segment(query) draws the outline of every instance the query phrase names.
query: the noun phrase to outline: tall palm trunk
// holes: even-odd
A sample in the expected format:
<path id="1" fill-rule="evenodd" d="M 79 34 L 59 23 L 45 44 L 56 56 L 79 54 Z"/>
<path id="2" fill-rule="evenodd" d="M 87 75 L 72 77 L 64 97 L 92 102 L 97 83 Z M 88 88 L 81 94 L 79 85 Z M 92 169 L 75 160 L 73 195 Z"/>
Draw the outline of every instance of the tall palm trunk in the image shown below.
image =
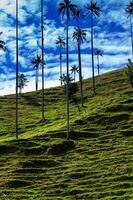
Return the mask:
<path id="1" fill-rule="evenodd" d="M 74 71 L 74 83 L 76 80 L 76 71 Z"/>
<path id="2" fill-rule="evenodd" d="M 97 56 L 98 69 L 98 77 L 100 74 L 100 67 L 99 60 L 99 56 Z"/>
<path id="3" fill-rule="evenodd" d="M 131 37 L 132 49 L 132 56 L 133 54 L 133 36 L 132 23 L 132 16 L 130 14 L 130 25 Z"/>
<path id="4" fill-rule="evenodd" d="M 94 64 L 94 51 L 93 38 L 94 40 L 93 36 L 94 38 L 93 34 L 94 30 L 93 32 L 93 11 L 91 14 L 91 47 L 92 61 L 92 71 L 93 85 L 93 91 L 95 95 L 95 77 Z"/>
<path id="5" fill-rule="evenodd" d="M 35 80 L 36 92 L 38 89 L 38 67 L 36 67 L 36 82 Z"/>
<path id="6" fill-rule="evenodd" d="M 78 53 L 79 67 L 79 75 L 80 89 L 81 103 L 82 108 L 83 106 L 83 87 L 82 76 L 82 72 L 81 59 L 81 52 L 80 45 L 80 41 L 78 41 Z"/>
<path id="7" fill-rule="evenodd" d="M 62 80 L 62 45 L 60 43 L 60 75 L 61 85 L 61 87 L 63 83 Z"/>
<path id="8" fill-rule="evenodd" d="M 44 27 L 44 21 L 43 16 L 44 18 L 44 13 L 43 2 L 45 1 L 41 0 L 41 22 L 42 36 L 42 123 L 44 123 L 44 29 L 43 31 Z"/>
<path id="9" fill-rule="evenodd" d="M 19 54 L 18 49 L 18 0 L 16 0 L 16 139 L 18 139 L 18 52 Z"/>
<path id="10" fill-rule="evenodd" d="M 69 18 L 68 20 L 69 12 L 67 8 L 67 23 L 66 38 L 66 50 L 67 64 L 67 77 L 66 92 L 66 102 L 67 116 L 67 139 L 69 139 L 69 134 L 70 128 L 69 119 L 70 121 L 69 116 L 69 47 L 68 43 L 69 39 L 68 34 Z"/>
<path id="11" fill-rule="evenodd" d="M 81 58 L 81 54 L 80 43 L 78 40 L 78 54 L 79 68 L 79 77 L 80 87 L 80 91 L 81 105 L 83 108 L 83 86 L 82 75 L 82 71 Z M 77 20 L 77 27 L 80 28 L 80 21 L 78 17 Z"/>

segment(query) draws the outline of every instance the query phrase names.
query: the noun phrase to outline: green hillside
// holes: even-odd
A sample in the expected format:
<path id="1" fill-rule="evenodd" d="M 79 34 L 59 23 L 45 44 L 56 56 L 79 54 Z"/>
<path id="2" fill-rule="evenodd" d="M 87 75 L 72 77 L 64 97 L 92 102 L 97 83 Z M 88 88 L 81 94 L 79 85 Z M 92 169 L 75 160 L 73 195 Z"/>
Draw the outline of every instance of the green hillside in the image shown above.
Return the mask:
<path id="1" fill-rule="evenodd" d="M 91 79 L 84 81 L 85 107 L 80 110 L 72 102 L 70 107 L 71 129 L 71 140 L 66 142 L 66 121 L 64 87 L 58 87 L 45 90 L 45 116 L 46 120 L 43 126 L 40 121 L 41 117 L 41 91 L 23 94 L 19 98 L 19 140 L 15 141 L 15 95 L 0 97 L 0 200 L 79 200 L 116 200 L 124 200 L 133 199 L 133 92 L 127 80 L 124 69 L 102 75 L 96 79 L 97 91 L 97 95 L 93 96 Z"/>

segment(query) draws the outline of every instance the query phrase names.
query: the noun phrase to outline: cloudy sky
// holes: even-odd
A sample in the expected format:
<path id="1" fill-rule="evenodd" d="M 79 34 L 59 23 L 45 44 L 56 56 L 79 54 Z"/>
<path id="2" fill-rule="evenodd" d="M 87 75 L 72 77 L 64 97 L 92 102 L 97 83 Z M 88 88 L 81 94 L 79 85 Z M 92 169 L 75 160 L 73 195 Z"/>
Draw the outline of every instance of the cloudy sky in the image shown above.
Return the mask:
<path id="1" fill-rule="evenodd" d="M 128 3 L 128 0 L 97 0 L 98 4 L 101 6 L 102 12 L 100 19 L 95 19 L 95 33 L 94 44 L 95 48 L 99 48 L 104 51 L 104 55 L 101 59 L 101 73 L 124 67 L 128 58 L 131 58 L 131 51 L 130 30 L 129 21 L 125 13 L 125 8 Z M 28 85 L 24 91 L 31 91 L 35 89 L 35 73 L 34 68 L 31 63 L 32 58 L 36 56 L 37 50 L 41 53 L 40 46 L 41 48 L 41 39 L 40 16 L 40 0 L 20 0 L 19 7 L 19 72 L 26 75 L 29 81 Z M 3 40 L 6 44 L 7 49 L 6 53 L 0 50 L 0 95 L 3 95 L 11 93 L 15 93 L 15 67 L 16 63 L 15 52 L 15 0 L 0 0 L 0 32 L 4 32 L 0 36 L 0 40 Z M 65 20 L 63 20 L 57 15 L 57 11 L 60 0 L 44 0 L 45 4 L 45 15 L 44 19 L 45 23 L 44 31 L 45 37 L 45 59 L 46 63 L 45 72 L 45 87 L 49 87 L 59 85 L 59 50 L 55 43 L 58 36 L 62 36 L 65 37 Z M 83 74 L 83 78 L 91 77 L 91 65 L 90 42 L 90 19 L 88 15 L 81 22 L 81 27 L 87 30 L 87 41 L 82 46 L 82 56 Z M 71 20 L 69 29 L 70 57 L 70 67 L 74 64 L 78 65 L 77 48 L 77 44 L 71 38 L 76 22 Z M 85 4 L 91 2 L 87 0 L 72 0 L 72 2 L 83 8 L 85 14 Z M 66 63 L 65 48 L 63 51 L 63 68 L 64 74 L 66 69 Z M 41 69 L 40 71 L 39 84 L 41 89 Z M 95 67 L 97 64 L 95 61 Z"/>

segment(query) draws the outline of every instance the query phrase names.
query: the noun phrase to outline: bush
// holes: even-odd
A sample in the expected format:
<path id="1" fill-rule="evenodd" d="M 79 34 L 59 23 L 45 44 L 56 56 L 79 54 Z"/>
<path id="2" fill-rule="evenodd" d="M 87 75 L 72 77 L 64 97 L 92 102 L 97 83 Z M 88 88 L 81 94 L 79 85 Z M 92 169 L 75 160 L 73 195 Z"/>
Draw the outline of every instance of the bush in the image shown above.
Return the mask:
<path id="1" fill-rule="evenodd" d="M 129 84 L 130 82 L 132 89 L 133 87 L 133 63 L 129 58 L 128 60 L 127 69 L 126 74 L 128 78 Z"/>

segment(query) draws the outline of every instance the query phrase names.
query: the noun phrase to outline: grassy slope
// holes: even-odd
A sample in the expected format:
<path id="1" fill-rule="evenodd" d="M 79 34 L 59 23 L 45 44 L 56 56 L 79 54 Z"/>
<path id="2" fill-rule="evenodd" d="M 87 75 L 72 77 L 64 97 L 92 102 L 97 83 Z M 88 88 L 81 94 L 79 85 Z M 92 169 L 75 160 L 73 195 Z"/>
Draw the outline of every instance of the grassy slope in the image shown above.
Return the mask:
<path id="1" fill-rule="evenodd" d="M 45 115 L 47 120 L 43 127 L 39 121 L 41 117 L 41 96 L 40 92 L 23 94 L 20 99 L 20 141 L 15 141 L 13 136 L 15 128 L 15 113 L 14 109 L 15 105 L 15 96 L 0 97 L 0 188 L 0 200 L 9 199 L 14 200 L 18 199 L 25 200 L 46 200 L 55 200 L 57 199 L 70 200 L 109 199 L 126 200 L 133 199 L 133 156 L 132 158 L 133 146 L 133 92 L 127 82 L 124 70 L 120 70 L 103 75 L 97 79 L 97 95 L 93 97 L 91 89 L 91 80 L 84 81 L 84 92 L 86 96 L 85 107 L 80 111 L 71 103 L 71 138 L 70 142 L 65 141 L 66 132 L 65 131 L 65 100 L 63 94 L 63 89 L 59 87 L 50 89 L 45 91 L 46 95 L 45 99 L 46 107 Z"/>

